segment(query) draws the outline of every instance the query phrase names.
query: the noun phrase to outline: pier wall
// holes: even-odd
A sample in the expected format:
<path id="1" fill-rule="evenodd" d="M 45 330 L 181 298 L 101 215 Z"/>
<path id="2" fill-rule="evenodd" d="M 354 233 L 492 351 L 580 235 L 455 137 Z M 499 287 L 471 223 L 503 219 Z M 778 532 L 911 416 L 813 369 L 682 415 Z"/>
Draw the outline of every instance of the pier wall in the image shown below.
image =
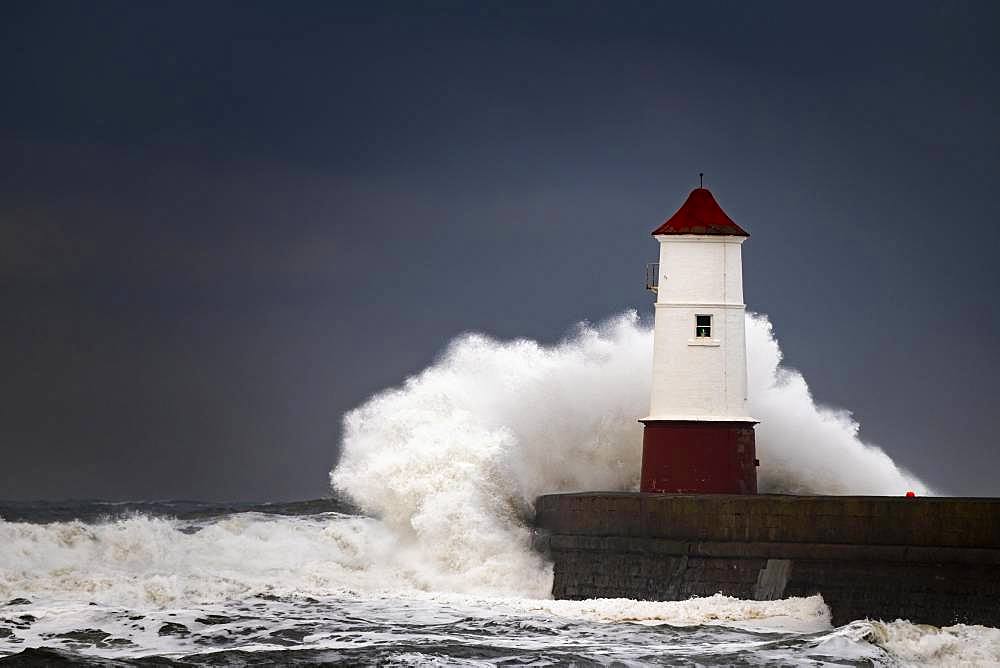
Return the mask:
<path id="1" fill-rule="evenodd" d="M 822 594 L 838 625 L 857 618 L 908 619 L 914 622 L 944 625 L 962 622 L 1000 627 L 1000 499 L 784 496 L 780 495 L 676 495 L 629 493 L 585 493 L 542 496 L 536 505 L 537 544 L 554 561 L 554 597 L 572 599 L 619 597 L 649 600 L 679 600 L 718 593 L 758 600 Z"/>

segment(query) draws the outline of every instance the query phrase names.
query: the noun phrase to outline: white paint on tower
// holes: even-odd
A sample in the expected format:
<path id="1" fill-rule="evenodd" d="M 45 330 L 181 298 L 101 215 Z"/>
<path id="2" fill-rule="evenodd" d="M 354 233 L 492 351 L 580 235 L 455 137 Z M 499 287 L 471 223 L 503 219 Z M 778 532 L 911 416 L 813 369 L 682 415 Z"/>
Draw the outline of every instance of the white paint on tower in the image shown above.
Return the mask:
<path id="1" fill-rule="evenodd" d="M 745 319 L 745 306 L 743 299 L 741 249 L 745 236 L 655 234 L 660 244 L 658 288 L 655 309 L 653 372 L 649 420 L 752 421 L 747 409 L 747 373 Z"/>

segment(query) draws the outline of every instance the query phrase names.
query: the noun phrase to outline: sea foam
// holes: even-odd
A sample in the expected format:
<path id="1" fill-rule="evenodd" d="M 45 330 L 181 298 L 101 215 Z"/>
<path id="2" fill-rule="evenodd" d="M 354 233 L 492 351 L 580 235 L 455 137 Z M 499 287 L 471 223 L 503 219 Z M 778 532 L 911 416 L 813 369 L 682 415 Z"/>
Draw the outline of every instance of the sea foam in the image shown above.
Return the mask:
<path id="1" fill-rule="evenodd" d="M 631 311 L 597 326 L 581 325 L 564 342 L 548 347 L 528 340 L 498 341 L 479 334 L 461 335 L 428 369 L 373 397 L 345 416 L 341 461 L 330 475 L 335 489 L 369 513 L 367 517 L 330 513 L 293 518 L 246 512 L 193 522 L 136 515 L 94 522 L 0 523 L 0 598 L 26 597 L 35 623 L 16 630 L 30 647 L 49 642 L 53 634 L 98 626 L 138 644 L 99 650 L 123 655 L 198 650 L 195 639 L 158 634 L 159 623 L 180 621 L 198 632 L 205 612 L 240 618 L 249 600 L 267 600 L 279 623 L 287 614 L 312 615 L 312 601 L 361 617 L 432 620 L 500 616 L 580 620 L 584 623 L 715 625 L 806 632 L 823 655 L 991 665 L 1000 659 L 1000 631 L 979 626 L 927 627 L 902 622 L 858 621 L 830 631 L 828 610 L 819 596 L 771 601 L 743 601 L 720 595 L 675 602 L 549 600 L 552 568 L 530 546 L 532 504 L 538 494 L 578 490 L 635 490 L 638 483 L 642 417 L 647 409 L 652 335 Z M 761 490 L 767 492 L 900 494 L 909 489 L 928 494 L 929 488 L 896 465 L 884 452 L 859 440 L 857 424 L 847 412 L 817 406 L 801 374 L 781 366 L 781 352 L 765 316 L 748 316 L 750 409 L 756 418 Z M 316 635 L 313 646 L 338 646 L 337 636 Z M 23 646 L 0 639 L 0 655 Z M 127 610 L 143 610 L 150 620 L 137 623 Z"/>

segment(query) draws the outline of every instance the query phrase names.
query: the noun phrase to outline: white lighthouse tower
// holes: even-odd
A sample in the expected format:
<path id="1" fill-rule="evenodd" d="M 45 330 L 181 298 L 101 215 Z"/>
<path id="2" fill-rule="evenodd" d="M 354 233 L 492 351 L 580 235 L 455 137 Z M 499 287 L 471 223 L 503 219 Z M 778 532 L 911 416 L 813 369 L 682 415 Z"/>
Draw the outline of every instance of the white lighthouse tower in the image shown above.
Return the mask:
<path id="1" fill-rule="evenodd" d="M 692 191 L 680 209 L 652 233 L 659 243 L 659 262 L 652 288 L 656 291 L 652 391 L 649 416 L 642 420 L 644 427 L 641 490 L 647 492 L 756 494 L 755 420 L 748 415 L 745 316 L 743 297 L 741 248 L 749 234 L 728 217 L 707 189 L 700 187 Z"/>

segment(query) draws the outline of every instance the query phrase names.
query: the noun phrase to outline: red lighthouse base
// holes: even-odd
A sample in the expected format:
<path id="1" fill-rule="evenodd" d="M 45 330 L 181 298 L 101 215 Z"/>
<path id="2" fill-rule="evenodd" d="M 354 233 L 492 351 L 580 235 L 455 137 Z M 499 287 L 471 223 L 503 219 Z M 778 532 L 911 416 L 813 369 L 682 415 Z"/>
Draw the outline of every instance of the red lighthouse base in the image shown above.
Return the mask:
<path id="1" fill-rule="evenodd" d="M 757 494 L 754 422 L 690 421 L 643 420 L 644 427 L 641 484 L 641 492 L 719 494 Z"/>

